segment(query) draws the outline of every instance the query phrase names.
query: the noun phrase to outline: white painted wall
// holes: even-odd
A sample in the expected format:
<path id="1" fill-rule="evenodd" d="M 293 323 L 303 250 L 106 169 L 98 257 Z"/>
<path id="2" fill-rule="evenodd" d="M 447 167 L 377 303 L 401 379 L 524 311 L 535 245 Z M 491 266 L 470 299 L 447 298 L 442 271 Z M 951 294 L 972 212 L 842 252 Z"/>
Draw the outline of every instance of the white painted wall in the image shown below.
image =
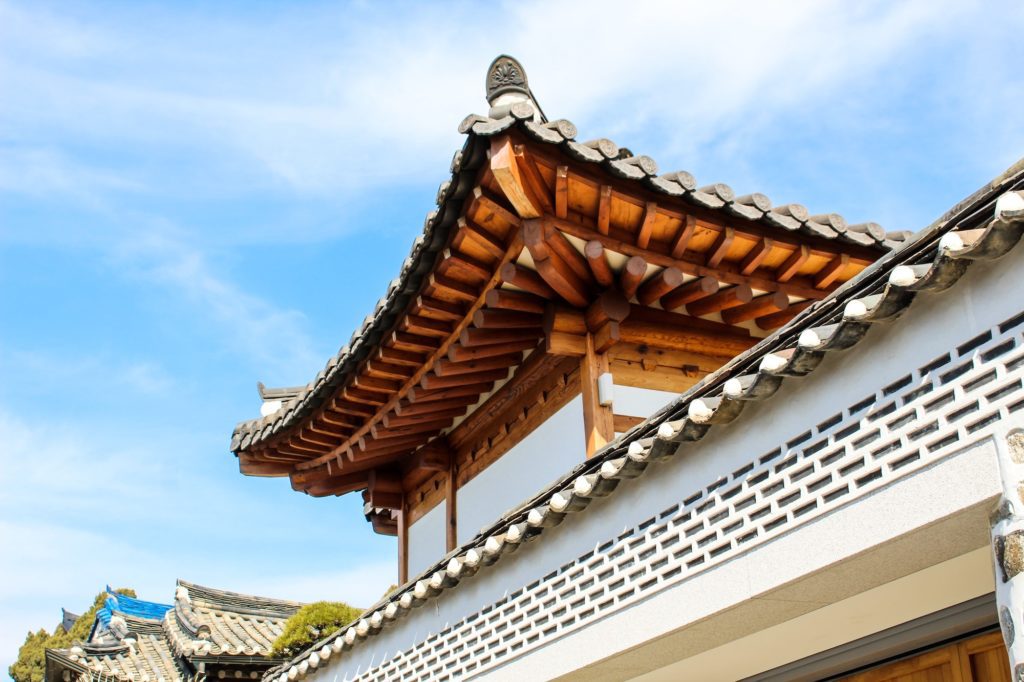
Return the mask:
<path id="1" fill-rule="evenodd" d="M 462 487 L 458 493 L 458 543 L 462 544 L 472 538 L 484 527 L 491 524 L 505 512 L 521 503 L 585 459 L 585 445 L 582 414 L 582 398 L 576 397 L 489 467 Z M 443 542 L 437 558 L 444 554 Z"/>
<path id="2" fill-rule="evenodd" d="M 615 383 L 613 399 L 613 409 L 615 414 L 642 417 L 646 418 L 653 414 L 679 397 L 679 393 L 624 386 Z"/>
<path id="3" fill-rule="evenodd" d="M 585 460 L 585 445 L 582 414 L 582 398 L 576 397 L 494 463 L 460 489 L 458 500 L 458 543 L 465 543 L 507 511 L 518 505 L 549 483 Z M 409 575 L 413 576 L 436 562 L 445 554 L 444 505 L 440 504 L 412 526 L 409 533 Z M 674 393 L 616 385 L 614 389 L 614 411 L 620 414 L 647 417 L 679 396 Z"/>
<path id="4" fill-rule="evenodd" d="M 442 558 L 446 552 L 445 511 L 445 505 L 442 501 L 410 527 L 408 542 L 409 577 L 415 576 Z"/>

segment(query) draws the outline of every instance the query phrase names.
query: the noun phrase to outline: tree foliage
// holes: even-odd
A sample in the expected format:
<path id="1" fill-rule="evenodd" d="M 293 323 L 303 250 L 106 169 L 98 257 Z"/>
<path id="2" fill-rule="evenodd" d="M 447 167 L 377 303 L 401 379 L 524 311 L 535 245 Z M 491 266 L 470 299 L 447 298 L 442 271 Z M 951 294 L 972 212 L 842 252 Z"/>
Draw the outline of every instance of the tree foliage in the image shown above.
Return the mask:
<path id="1" fill-rule="evenodd" d="M 303 607 L 287 620 L 281 635 L 274 641 L 271 656 L 294 656 L 312 644 L 338 630 L 359 617 L 361 610 L 340 602 L 319 601 L 309 604 Z"/>
<path id="2" fill-rule="evenodd" d="M 51 634 L 44 629 L 28 633 L 24 643 L 19 650 L 17 661 L 9 667 L 9 674 L 15 682 L 43 682 L 45 677 L 45 649 L 68 648 L 75 642 L 82 642 L 88 637 L 97 612 L 103 605 L 107 596 L 105 591 L 96 596 L 92 605 L 74 624 L 70 630 L 65 632 L 61 624 L 57 625 Z M 126 588 L 119 588 L 114 592 L 135 598 L 136 594 L 134 590 Z"/>

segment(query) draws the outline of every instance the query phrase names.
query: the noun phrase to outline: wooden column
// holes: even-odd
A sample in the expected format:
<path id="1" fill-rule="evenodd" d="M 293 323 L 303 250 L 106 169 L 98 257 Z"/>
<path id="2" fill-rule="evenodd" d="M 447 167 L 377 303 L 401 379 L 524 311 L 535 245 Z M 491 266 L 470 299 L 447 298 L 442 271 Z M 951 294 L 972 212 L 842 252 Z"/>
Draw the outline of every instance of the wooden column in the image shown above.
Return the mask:
<path id="1" fill-rule="evenodd" d="M 457 471 L 455 461 L 455 457 L 451 455 L 446 484 L 446 507 L 445 511 L 446 525 L 446 552 L 450 552 L 457 547 Z"/>
<path id="2" fill-rule="evenodd" d="M 404 585 L 408 580 L 408 519 L 409 517 L 407 509 L 408 501 L 404 501 L 401 509 L 397 511 L 397 520 L 398 560 L 398 586 Z"/>
<path id="3" fill-rule="evenodd" d="M 581 370 L 580 374 L 583 403 L 583 411 L 587 458 L 590 457 L 614 438 L 614 418 L 612 406 L 600 406 L 598 390 L 598 379 L 602 374 L 610 372 L 607 354 L 595 352 L 593 335 L 588 333 L 585 338 L 585 353 L 581 359 Z"/>

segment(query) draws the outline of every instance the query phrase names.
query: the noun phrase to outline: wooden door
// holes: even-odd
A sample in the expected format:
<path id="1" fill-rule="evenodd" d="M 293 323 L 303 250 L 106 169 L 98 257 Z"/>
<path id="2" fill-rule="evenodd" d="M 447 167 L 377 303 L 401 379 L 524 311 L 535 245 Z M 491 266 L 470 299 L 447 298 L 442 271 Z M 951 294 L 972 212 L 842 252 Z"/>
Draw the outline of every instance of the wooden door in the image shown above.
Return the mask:
<path id="1" fill-rule="evenodd" d="M 1009 663 L 1000 633 L 996 631 L 947 645 L 843 678 L 838 682 L 1011 682 Z"/>

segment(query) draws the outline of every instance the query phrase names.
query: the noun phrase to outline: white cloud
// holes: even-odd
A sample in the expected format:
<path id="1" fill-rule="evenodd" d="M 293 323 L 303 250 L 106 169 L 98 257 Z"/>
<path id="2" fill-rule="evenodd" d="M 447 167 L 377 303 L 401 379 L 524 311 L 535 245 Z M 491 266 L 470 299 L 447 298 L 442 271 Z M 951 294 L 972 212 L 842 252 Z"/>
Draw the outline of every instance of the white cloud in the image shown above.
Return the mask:
<path id="1" fill-rule="evenodd" d="M 484 111 L 482 82 L 487 59 L 506 47 L 524 60 L 539 98 L 551 116 L 565 115 L 588 124 L 582 135 L 632 133 L 654 126 L 662 152 L 696 159 L 707 146 L 735 147 L 773 121 L 811 111 L 842 115 L 844 90 L 861 78 L 880 78 L 901 67 L 903 57 L 957 36 L 963 26 L 981 23 L 981 9 L 973 2 L 944 3 L 940 11 L 933 2 L 855 4 L 804 0 L 782 4 L 734 2 L 708 3 L 519 2 L 495 6 L 490 12 L 457 6 L 438 11 L 414 7 L 397 19 L 391 10 L 370 9 L 348 18 L 329 12 L 277 16 L 275 25 L 250 23 L 235 31 L 213 19 L 203 27 L 217 41 L 190 38 L 198 17 L 156 14 L 145 21 L 133 16 L 135 35 L 117 34 L 113 20 L 102 27 L 107 53 L 100 52 L 86 76 L 62 57 L 77 50 L 61 46 L 96 43 L 96 28 L 46 16 L 22 16 L 22 32 L 66 36 L 53 50 L 36 40 L 19 51 L 27 65 L 7 64 L 7 82 L 21 94 L 0 113 L 16 131 L 44 126 L 77 137 L 184 150 L 220 179 L 220 189 L 262 179 L 300 192 L 357 194 L 368 186 L 442 176 L 443 160 L 459 142 L 453 127 L 468 110 Z M 281 40 L 281 23 L 301 23 L 307 38 L 301 45 Z M 960 42 L 965 59 L 983 48 L 982 41 Z M 110 66 L 125 59 L 139 60 L 139 66 Z M 200 71 L 194 64 L 205 59 L 210 67 Z"/>

